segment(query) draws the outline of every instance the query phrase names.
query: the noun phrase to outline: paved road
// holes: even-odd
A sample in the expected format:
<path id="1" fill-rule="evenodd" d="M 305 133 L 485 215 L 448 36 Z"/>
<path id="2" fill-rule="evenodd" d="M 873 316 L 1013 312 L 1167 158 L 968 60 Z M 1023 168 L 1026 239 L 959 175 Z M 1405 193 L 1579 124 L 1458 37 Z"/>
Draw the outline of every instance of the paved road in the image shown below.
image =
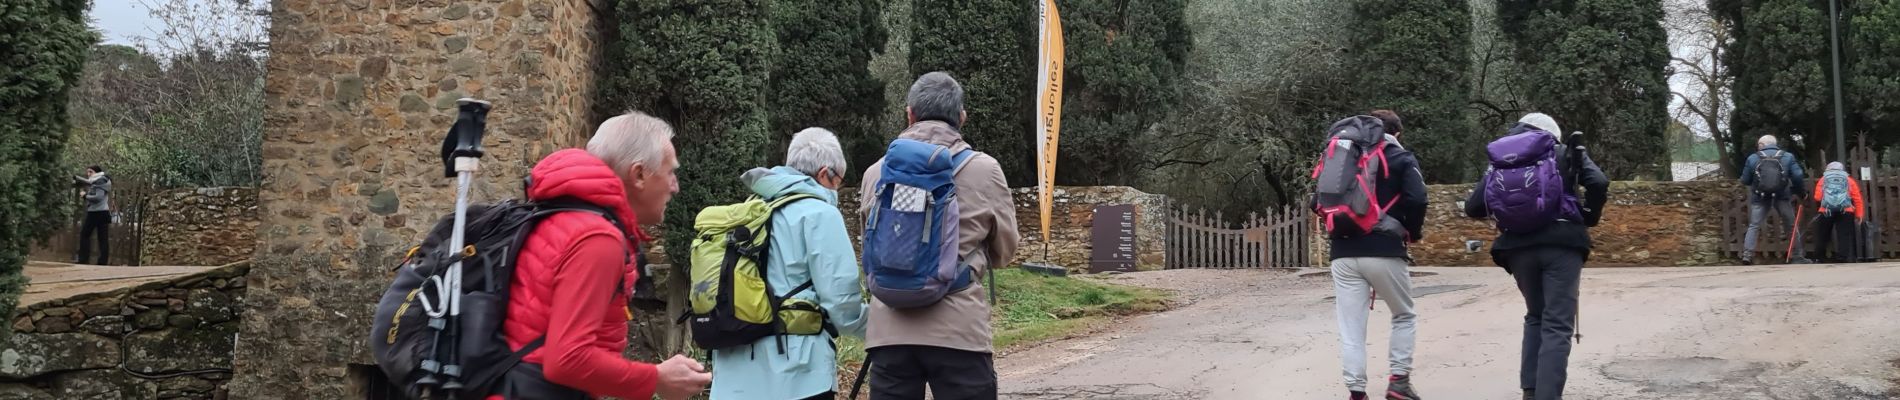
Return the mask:
<path id="1" fill-rule="evenodd" d="M 1584 340 L 1573 352 L 1567 399 L 1900 399 L 1900 264 L 1863 264 L 1848 266 L 1587 269 L 1581 311 Z M 1006 399 L 1343 399 L 1329 277 L 1262 271 L 1163 271 L 1123 275 L 1114 279 L 1136 285 L 1177 289 L 1192 303 L 1168 312 L 1135 318 L 1095 335 L 1055 342 L 1005 355 L 997 363 Z M 1454 400 L 1519 399 L 1516 371 L 1523 305 L 1507 275 L 1495 267 L 1473 268 L 1417 268 L 1414 285 L 1428 294 L 1417 299 L 1421 315 L 1414 379 L 1424 398 Z M 1381 303 L 1369 332 L 1374 392 L 1382 390 L 1389 314 Z"/>

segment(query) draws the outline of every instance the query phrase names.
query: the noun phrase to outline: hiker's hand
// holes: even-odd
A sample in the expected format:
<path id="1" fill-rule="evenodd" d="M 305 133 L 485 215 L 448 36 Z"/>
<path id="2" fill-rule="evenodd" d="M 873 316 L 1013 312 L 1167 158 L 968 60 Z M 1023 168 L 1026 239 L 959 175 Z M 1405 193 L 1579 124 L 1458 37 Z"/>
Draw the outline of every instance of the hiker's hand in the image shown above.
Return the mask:
<path id="1" fill-rule="evenodd" d="M 662 399 L 670 400 L 679 399 L 686 399 L 703 391 L 705 387 L 711 383 L 712 377 L 698 361 L 681 355 L 677 355 L 657 365 L 659 383 L 656 388 L 656 394 Z"/>

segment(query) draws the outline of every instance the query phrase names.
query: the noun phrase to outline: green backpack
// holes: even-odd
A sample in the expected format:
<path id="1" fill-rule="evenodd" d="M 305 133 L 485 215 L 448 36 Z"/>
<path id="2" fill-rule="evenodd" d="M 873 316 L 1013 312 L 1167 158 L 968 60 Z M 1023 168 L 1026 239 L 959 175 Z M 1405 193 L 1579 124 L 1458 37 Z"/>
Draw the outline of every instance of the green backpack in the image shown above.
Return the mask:
<path id="1" fill-rule="evenodd" d="M 791 298 L 812 287 L 809 281 L 778 296 L 766 277 L 771 219 L 779 208 L 796 201 L 817 198 L 810 195 L 789 195 L 769 203 L 756 197 L 741 203 L 706 208 L 697 215 L 694 226 L 696 233 L 691 249 L 689 310 L 680 317 L 681 322 L 689 322 L 694 343 L 702 349 L 715 350 L 750 344 L 765 337 L 779 336 L 783 352 L 782 335 L 838 334 L 826 321 L 826 315 L 814 301 Z"/>

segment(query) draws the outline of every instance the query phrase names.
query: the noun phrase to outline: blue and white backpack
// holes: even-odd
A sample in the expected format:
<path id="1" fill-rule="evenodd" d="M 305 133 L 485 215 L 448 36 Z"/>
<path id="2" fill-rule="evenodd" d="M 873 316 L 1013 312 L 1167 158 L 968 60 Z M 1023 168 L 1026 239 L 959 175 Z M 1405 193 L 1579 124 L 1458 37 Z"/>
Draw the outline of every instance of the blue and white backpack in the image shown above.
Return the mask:
<path id="1" fill-rule="evenodd" d="M 888 148 L 881 169 L 881 175 L 874 187 L 874 205 L 866 216 L 863 237 L 863 264 L 871 294 L 886 305 L 895 308 L 919 308 L 935 304 L 948 294 L 968 288 L 974 280 L 974 271 L 968 264 L 960 262 L 958 252 L 960 211 L 954 177 L 978 152 L 971 150 L 953 151 L 948 147 L 910 139 L 897 139 Z"/>

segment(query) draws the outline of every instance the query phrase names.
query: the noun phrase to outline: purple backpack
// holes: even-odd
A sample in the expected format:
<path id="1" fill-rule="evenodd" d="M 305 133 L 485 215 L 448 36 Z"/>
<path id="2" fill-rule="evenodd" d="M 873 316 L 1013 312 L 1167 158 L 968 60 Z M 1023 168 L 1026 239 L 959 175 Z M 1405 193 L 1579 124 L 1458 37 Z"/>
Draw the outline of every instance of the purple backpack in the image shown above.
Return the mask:
<path id="1" fill-rule="evenodd" d="M 1501 138 L 1486 145 L 1491 165 L 1480 182 L 1483 186 L 1485 206 L 1501 231 L 1509 233 L 1522 233 L 1538 231 L 1561 219 L 1581 220 L 1576 198 L 1566 191 L 1559 157 L 1558 144 L 1554 135 L 1541 130 L 1532 130 Z"/>

